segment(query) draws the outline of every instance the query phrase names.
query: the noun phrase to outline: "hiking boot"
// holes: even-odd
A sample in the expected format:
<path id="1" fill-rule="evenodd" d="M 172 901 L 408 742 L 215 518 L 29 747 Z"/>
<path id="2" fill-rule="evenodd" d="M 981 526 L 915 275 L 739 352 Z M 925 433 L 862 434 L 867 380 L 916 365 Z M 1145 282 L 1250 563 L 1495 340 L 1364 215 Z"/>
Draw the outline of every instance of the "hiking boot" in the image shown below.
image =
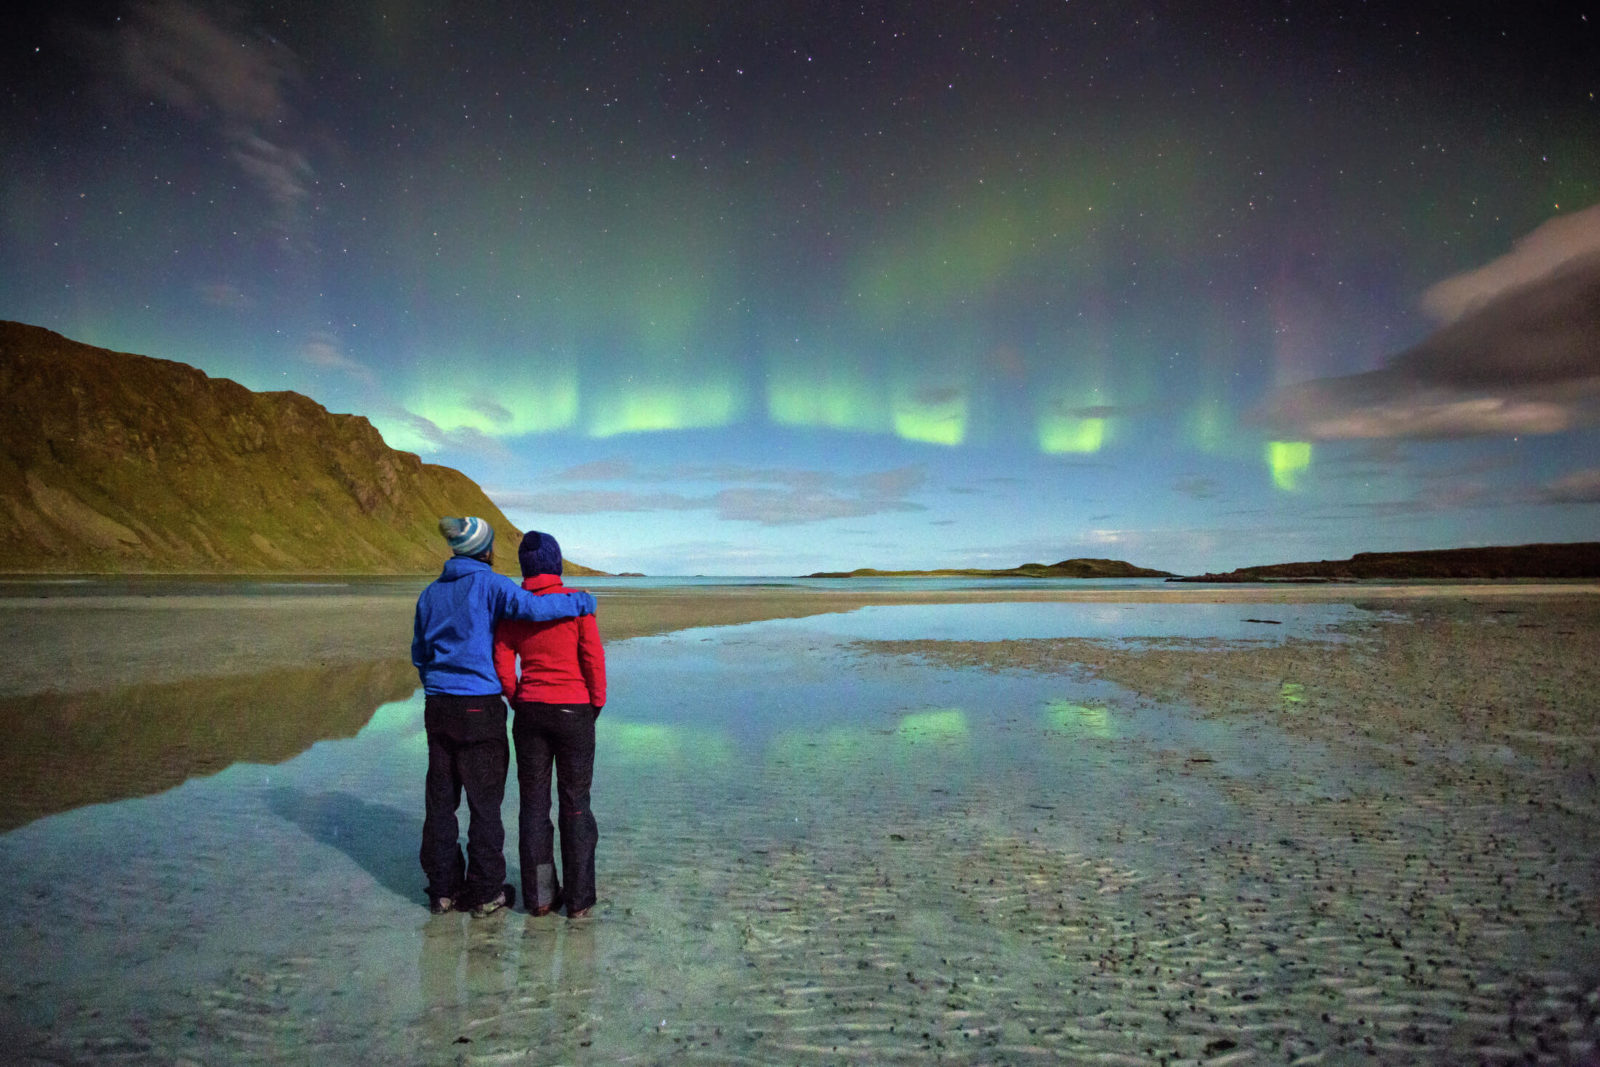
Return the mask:
<path id="1" fill-rule="evenodd" d="M 510 884 L 502 885 L 501 891 L 492 898 L 473 907 L 472 914 L 476 917 L 480 917 L 490 915 L 504 908 L 509 908 L 514 904 L 515 896 L 515 889 Z"/>

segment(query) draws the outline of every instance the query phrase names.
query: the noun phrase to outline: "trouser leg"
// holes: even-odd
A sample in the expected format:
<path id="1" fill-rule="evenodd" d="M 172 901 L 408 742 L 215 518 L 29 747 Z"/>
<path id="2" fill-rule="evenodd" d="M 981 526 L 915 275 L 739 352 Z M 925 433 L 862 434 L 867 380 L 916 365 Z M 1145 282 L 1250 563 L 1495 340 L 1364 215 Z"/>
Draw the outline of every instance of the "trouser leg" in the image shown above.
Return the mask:
<path id="1" fill-rule="evenodd" d="M 591 809 L 591 796 L 595 742 L 595 714 L 589 705 L 557 709 L 552 733 L 556 739 L 554 749 L 563 879 L 565 883 L 565 901 L 569 913 L 588 909 L 596 900 L 595 856 L 598 837 L 597 823 Z"/>
<path id="2" fill-rule="evenodd" d="M 454 745 L 449 738 L 430 730 L 427 734 L 428 750 L 428 767 L 425 782 L 425 814 L 419 859 L 428 882 L 426 890 L 431 897 L 459 897 L 464 885 L 465 866 L 458 842 L 459 830 L 456 813 L 460 801 L 462 785 L 456 771 Z"/>
<path id="3" fill-rule="evenodd" d="M 504 834 L 501 810 L 509 761 L 509 747 L 504 735 L 500 736 L 462 745 L 457 751 L 457 764 L 470 812 L 464 897 L 470 906 L 491 899 L 499 893 L 505 881 Z"/>
<path id="4" fill-rule="evenodd" d="M 554 860 L 554 828 L 550 820 L 552 749 L 540 719 L 540 705 L 517 704 L 513 726 L 518 774 L 519 802 L 519 853 L 524 898 L 529 911 L 553 907 L 559 903 L 561 891 Z"/>

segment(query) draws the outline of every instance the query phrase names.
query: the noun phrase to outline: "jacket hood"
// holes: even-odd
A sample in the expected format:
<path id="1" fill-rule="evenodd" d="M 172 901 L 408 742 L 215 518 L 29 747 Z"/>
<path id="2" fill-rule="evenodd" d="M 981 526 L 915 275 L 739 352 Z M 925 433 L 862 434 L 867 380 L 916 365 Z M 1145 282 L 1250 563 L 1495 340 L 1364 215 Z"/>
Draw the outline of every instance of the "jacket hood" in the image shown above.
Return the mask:
<path id="1" fill-rule="evenodd" d="M 521 584 L 524 589 L 534 592 L 541 592 L 561 587 L 562 579 L 560 575 L 552 574 L 533 574 L 525 577 Z"/>
<path id="2" fill-rule="evenodd" d="M 444 563 L 439 581 L 453 581 L 465 578 L 472 573 L 479 570 L 492 570 L 489 566 L 480 560 L 474 558 L 462 556 L 453 556 Z"/>

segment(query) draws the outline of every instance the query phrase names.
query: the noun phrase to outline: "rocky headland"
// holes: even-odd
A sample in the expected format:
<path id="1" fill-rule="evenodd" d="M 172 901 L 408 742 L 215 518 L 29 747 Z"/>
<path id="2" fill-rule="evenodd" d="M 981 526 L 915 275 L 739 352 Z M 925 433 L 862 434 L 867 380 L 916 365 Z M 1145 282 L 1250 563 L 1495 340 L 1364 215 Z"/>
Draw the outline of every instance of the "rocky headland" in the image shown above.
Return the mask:
<path id="1" fill-rule="evenodd" d="M 1175 576 L 1170 572 L 1139 567 L 1120 560 L 1084 558 L 1074 558 L 1051 564 L 1030 563 L 1007 569 L 884 570 L 869 568 L 861 568 L 847 572 L 819 572 L 805 576 L 811 578 L 901 578 L 938 577 L 979 578 L 1068 578 L 1072 579 L 1131 578 L 1170 578 Z"/>
<path id="2" fill-rule="evenodd" d="M 1600 542 L 1576 542 L 1397 552 L 1358 553 L 1348 559 L 1290 563 L 1247 567 L 1224 573 L 1213 573 L 1169 579 L 1173 581 L 1219 583 L 1352 581 L 1366 579 L 1397 580 L 1428 580 L 1582 579 L 1600 577 Z"/>
<path id="3" fill-rule="evenodd" d="M 26 323 L 0 322 L 0 571 L 116 573 L 421 573 L 435 570 L 445 553 L 436 524 L 441 515 L 479 514 L 496 528 L 503 567 L 521 534 L 473 481 L 460 472 L 389 447 L 365 417 L 332 412 L 295 392 L 255 392 L 182 363 L 93 347 Z M 569 564 L 569 574 L 600 573 Z"/>

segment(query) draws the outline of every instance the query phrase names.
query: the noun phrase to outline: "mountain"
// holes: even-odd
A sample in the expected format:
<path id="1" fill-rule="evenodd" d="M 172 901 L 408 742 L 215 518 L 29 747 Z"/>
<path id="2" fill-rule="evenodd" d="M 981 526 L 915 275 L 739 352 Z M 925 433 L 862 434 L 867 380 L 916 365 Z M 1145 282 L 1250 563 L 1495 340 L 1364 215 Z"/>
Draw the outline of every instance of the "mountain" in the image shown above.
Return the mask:
<path id="1" fill-rule="evenodd" d="M 1210 574 L 1172 579 L 1176 581 L 1205 582 L 1317 581 L 1371 579 L 1455 579 L 1600 578 L 1600 541 L 1399 552 L 1359 553 L 1346 560 L 1291 563 L 1249 567 L 1222 574 Z"/>
<path id="2" fill-rule="evenodd" d="M 862 568 L 848 572 L 820 572 L 805 576 L 812 578 L 911 577 L 1026 578 L 1141 578 L 1174 577 L 1170 572 L 1141 568 L 1120 560 L 1075 558 L 1048 565 L 1031 563 L 1008 569 L 997 570 L 975 569 L 943 569 L 920 571 L 890 571 Z"/>
<path id="3" fill-rule="evenodd" d="M 25 572 L 424 573 L 435 571 L 448 553 L 435 524 L 441 515 L 479 515 L 497 530 L 498 566 L 514 568 L 518 531 L 474 482 L 460 472 L 390 448 L 365 417 L 333 413 L 297 392 L 255 392 L 182 363 L 91 347 L 35 326 L 0 320 L 0 570 Z M 568 574 L 600 573 L 568 563 Z"/>

